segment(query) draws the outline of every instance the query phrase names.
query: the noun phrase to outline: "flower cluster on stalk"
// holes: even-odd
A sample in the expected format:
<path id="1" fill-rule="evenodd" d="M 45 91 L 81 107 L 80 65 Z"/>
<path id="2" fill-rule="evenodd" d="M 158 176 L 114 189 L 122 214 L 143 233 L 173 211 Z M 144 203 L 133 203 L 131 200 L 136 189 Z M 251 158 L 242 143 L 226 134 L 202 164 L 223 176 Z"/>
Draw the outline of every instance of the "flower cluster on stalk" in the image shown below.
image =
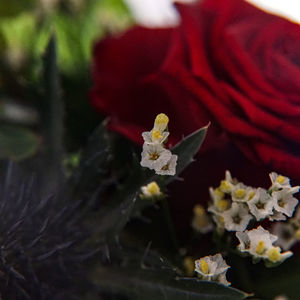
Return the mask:
<path id="1" fill-rule="evenodd" d="M 152 170 L 155 170 L 156 174 L 161 175 L 175 175 L 176 173 L 177 155 L 173 155 L 170 150 L 166 149 L 165 145 L 167 137 L 169 136 L 169 132 L 167 130 L 169 119 L 167 115 L 161 113 L 156 116 L 153 129 L 151 131 L 143 132 L 142 136 L 144 140 L 141 163 L 141 166 L 146 167 Z"/>
<path id="2" fill-rule="evenodd" d="M 289 247 L 282 247 L 281 239 L 276 235 L 272 234 L 261 226 L 254 228 L 255 223 L 267 219 L 270 221 L 283 221 L 292 216 L 299 201 L 293 195 L 299 191 L 299 186 L 291 186 L 289 178 L 278 174 L 274 172 L 270 173 L 271 185 L 268 190 L 260 187 L 256 188 L 248 186 L 236 179 L 233 179 L 229 171 L 226 171 L 224 180 L 222 180 L 217 188 L 210 188 L 209 190 L 212 201 L 207 210 L 212 213 L 212 218 L 216 224 L 218 233 L 222 233 L 226 230 L 236 232 L 236 235 L 240 242 L 238 248 L 240 251 L 251 255 L 254 261 L 263 259 L 267 265 L 275 265 L 280 263 L 293 254 L 289 251 L 282 253 L 280 246 L 286 251 Z M 290 242 L 291 246 L 297 238 L 297 234 L 300 227 L 300 217 L 295 218 L 286 225 L 292 228 L 293 232 L 293 238 Z M 250 227 L 254 229 L 249 230 L 245 230 Z"/>
<path id="3" fill-rule="evenodd" d="M 195 261 L 195 272 L 197 272 L 199 278 L 203 280 L 210 281 L 216 281 L 228 286 L 230 284 L 226 279 L 226 272 L 231 267 L 227 265 L 221 254 L 217 254 L 212 256 L 206 256 L 199 259 Z"/>

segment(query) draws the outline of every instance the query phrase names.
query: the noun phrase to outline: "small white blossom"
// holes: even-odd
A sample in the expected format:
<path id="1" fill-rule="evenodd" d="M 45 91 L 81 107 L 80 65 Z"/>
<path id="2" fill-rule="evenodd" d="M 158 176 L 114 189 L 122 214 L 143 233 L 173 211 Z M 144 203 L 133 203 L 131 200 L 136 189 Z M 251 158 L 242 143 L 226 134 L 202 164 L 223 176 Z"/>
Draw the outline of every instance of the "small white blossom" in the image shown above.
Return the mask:
<path id="1" fill-rule="evenodd" d="M 285 221 L 287 219 L 285 215 L 282 213 L 275 210 L 273 210 L 273 215 L 271 215 L 267 218 L 271 221 Z"/>
<path id="2" fill-rule="evenodd" d="M 298 203 L 298 200 L 292 196 L 293 194 L 298 192 L 300 187 L 296 186 L 298 187 L 287 188 L 283 188 L 282 190 L 272 192 L 272 197 L 274 201 L 274 206 L 275 210 L 284 214 L 289 217 L 291 217 L 294 211 L 294 210 Z"/>
<path id="3" fill-rule="evenodd" d="M 162 195 L 160 188 L 156 182 L 154 181 L 148 184 L 149 185 L 143 186 L 141 187 L 142 195 L 144 198 L 148 198 L 159 197 Z"/>
<path id="4" fill-rule="evenodd" d="M 191 225 L 195 231 L 205 234 L 209 232 L 213 229 L 213 227 L 212 223 L 203 206 L 199 205 L 195 205 L 193 209 L 194 214 L 193 216 Z"/>
<path id="5" fill-rule="evenodd" d="M 143 132 L 142 135 L 143 138 L 145 143 L 148 144 L 160 144 L 164 143 L 164 142 L 167 138 L 169 136 L 169 132 L 161 132 L 157 130 L 153 130 L 148 132 Z"/>
<path id="6" fill-rule="evenodd" d="M 254 188 L 247 186 L 242 183 L 238 183 L 233 187 L 231 192 L 232 198 L 233 201 L 238 202 L 246 202 L 254 197 L 256 191 Z"/>
<path id="7" fill-rule="evenodd" d="M 252 218 L 252 217 L 249 213 L 248 207 L 246 205 L 234 202 L 233 201 L 231 208 L 227 210 L 221 214 L 224 219 L 224 227 L 229 231 L 244 231 L 247 227 L 249 222 Z"/>
<path id="8" fill-rule="evenodd" d="M 217 253 L 219 254 L 217 254 L 213 256 L 206 256 L 202 258 L 195 261 L 195 270 L 199 275 L 199 277 L 203 280 L 212 281 L 216 281 L 228 286 L 230 284 L 226 279 L 226 271 L 231 267 L 227 265 L 221 254 Z"/>
<path id="9" fill-rule="evenodd" d="M 289 178 L 278 174 L 274 172 L 273 172 L 269 174 L 272 184 L 271 188 L 269 189 L 274 190 L 278 190 L 278 189 L 291 187 L 290 183 L 290 179 Z"/>
<path id="10" fill-rule="evenodd" d="M 292 256 L 294 254 L 290 251 L 288 251 L 281 253 L 281 251 L 280 247 L 271 247 L 267 252 L 267 259 L 269 263 L 269 265 L 279 264 L 286 260 L 288 258 Z"/>
<path id="11" fill-rule="evenodd" d="M 168 161 L 164 161 L 164 164 L 160 165 L 159 165 L 156 167 L 155 168 L 156 174 L 161 175 L 172 175 L 172 176 L 176 174 L 176 168 L 178 156 L 176 155 L 171 155 L 170 159 Z"/>
<path id="12" fill-rule="evenodd" d="M 281 253 L 280 247 L 273 246 L 273 244 L 277 239 L 278 237 L 272 234 L 260 226 L 258 228 L 249 231 L 241 232 L 237 232 L 236 235 L 240 242 L 240 244 L 238 247 L 241 252 L 246 252 L 252 255 L 254 261 L 257 260 L 264 259 L 267 266 L 279 264 L 292 255 L 292 252 L 288 251 Z"/>
<path id="13" fill-rule="evenodd" d="M 246 230 L 245 232 L 237 232 L 236 235 L 240 242 L 240 244 L 238 247 L 241 252 L 247 252 L 249 253 L 256 258 L 262 258 L 266 257 L 266 254 L 267 250 L 271 248 L 273 243 L 277 240 L 277 236 L 270 234 L 271 233 L 263 228 L 264 227 L 259 226 L 258 228 L 250 230 L 251 231 Z"/>
<path id="14" fill-rule="evenodd" d="M 262 188 L 258 188 L 253 198 L 249 201 L 247 203 L 249 207 L 250 211 L 255 217 L 258 221 L 262 220 L 268 216 L 273 214 L 274 201 L 273 200 L 266 190 Z"/>
<path id="15" fill-rule="evenodd" d="M 208 211 L 212 212 L 213 213 L 218 212 L 222 212 L 230 208 L 232 200 L 224 197 L 228 195 L 221 191 L 220 188 L 213 189 L 211 186 L 209 189 L 209 191 L 212 201 L 212 205 L 209 206 Z"/>
<path id="16" fill-rule="evenodd" d="M 160 169 L 170 161 L 172 155 L 170 151 L 165 149 L 162 145 L 158 144 L 146 144 L 146 142 L 143 146 L 143 150 L 141 155 L 142 156 L 141 165 L 141 166 L 146 167 L 150 169 L 158 170 Z"/>
<path id="17" fill-rule="evenodd" d="M 278 236 L 278 240 L 276 241 L 276 245 L 280 247 L 284 250 L 289 250 L 294 244 L 298 242 L 298 239 L 297 239 L 295 230 L 292 224 L 288 223 L 276 222 L 272 227 L 272 233 L 277 236 Z"/>

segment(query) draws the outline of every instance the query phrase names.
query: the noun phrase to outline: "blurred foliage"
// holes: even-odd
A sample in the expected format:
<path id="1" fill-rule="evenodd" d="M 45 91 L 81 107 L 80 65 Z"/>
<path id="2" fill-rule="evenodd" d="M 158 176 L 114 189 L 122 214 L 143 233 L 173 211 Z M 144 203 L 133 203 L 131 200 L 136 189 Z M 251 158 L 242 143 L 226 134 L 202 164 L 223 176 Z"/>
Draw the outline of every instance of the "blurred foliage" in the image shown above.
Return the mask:
<path id="1" fill-rule="evenodd" d="M 39 1 L 10 1 L 8 5 L 1 4 L 0 9 L 1 21 L 0 19 L 1 52 L 3 56 L 7 58 L 10 65 L 18 71 L 23 68 L 28 64 L 29 72 L 34 72 L 31 74 L 36 80 L 39 59 L 45 48 L 47 42 L 51 33 L 55 32 L 58 42 L 58 64 L 61 71 L 69 74 L 71 73 L 82 72 L 82 69 L 86 70 L 90 61 L 93 43 L 107 32 L 116 32 L 122 30 L 131 24 L 131 19 L 125 5 L 119 0 L 43 0 Z"/>
<path id="2" fill-rule="evenodd" d="M 24 128 L 11 125 L 0 125 L 0 159 L 9 158 L 15 160 L 20 160 L 31 156 L 36 153 L 39 143 L 37 137 L 30 131 Z"/>
<path id="3" fill-rule="evenodd" d="M 64 121 L 65 126 L 64 137 L 68 151 L 77 151 L 95 126 L 100 121 L 100 117 L 91 109 L 88 99 L 88 91 L 91 85 L 90 72 L 93 44 L 104 35 L 120 32 L 132 24 L 132 19 L 126 7 L 121 0 L 44 0 L 36 1 L 32 0 L 18 1 L 1 1 L 0 8 L 0 101 L 1 108 L 13 108 L 13 110 L 1 109 L 0 128 L 2 123 L 20 127 L 29 132 L 36 140 L 47 141 L 47 137 L 42 136 L 46 133 L 43 123 L 47 109 L 43 100 L 48 91 L 45 85 L 42 66 L 41 56 L 45 55 L 44 51 L 51 35 L 54 34 L 57 42 L 57 61 L 61 84 L 60 89 L 55 92 L 59 95 L 63 95 L 63 105 L 65 109 Z M 18 155 L 18 158 L 30 156 L 37 150 L 36 145 L 34 151 L 26 151 L 27 155 Z M 19 116 L 18 111 L 27 111 L 25 118 Z M 8 147 L 2 153 L 2 157 L 6 152 L 10 151 Z M 15 158 L 14 154 L 5 157 Z"/>

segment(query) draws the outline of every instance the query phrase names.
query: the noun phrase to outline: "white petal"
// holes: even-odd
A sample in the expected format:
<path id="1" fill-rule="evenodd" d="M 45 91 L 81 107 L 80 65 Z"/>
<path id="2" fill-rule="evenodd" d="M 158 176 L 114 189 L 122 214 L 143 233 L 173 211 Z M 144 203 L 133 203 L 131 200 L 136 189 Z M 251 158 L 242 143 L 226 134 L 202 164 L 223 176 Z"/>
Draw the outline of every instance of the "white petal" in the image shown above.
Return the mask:
<path id="1" fill-rule="evenodd" d="M 164 160 L 162 164 L 157 165 L 156 169 L 155 167 L 156 174 L 161 175 L 170 175 L 172 176 L 176 174 L 176 168 L 178 156 L 176 155 L 171 155 L 168 160 L 166 159 Z"/>

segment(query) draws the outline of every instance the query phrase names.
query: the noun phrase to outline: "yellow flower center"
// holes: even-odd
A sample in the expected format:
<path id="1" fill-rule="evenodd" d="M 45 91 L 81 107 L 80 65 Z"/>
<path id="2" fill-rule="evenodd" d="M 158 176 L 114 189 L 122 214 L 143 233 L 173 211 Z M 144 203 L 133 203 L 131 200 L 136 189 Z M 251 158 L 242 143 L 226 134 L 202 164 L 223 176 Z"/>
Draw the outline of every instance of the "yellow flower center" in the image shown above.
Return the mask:
<path id="1" fill-rule="evenodd" d="M 204 216 L 206 214 L 205 210 L 203 206 L 198 204 L 199 205 L 195 205 L 193 209 L 194 214 L 197 216 Z"/>
<path id="2" fill-rule="evenodd" d="M 164 136 L 162 136 L 160 131 L 158 130 L 153 130 L 152 133 L 152 140 L 158 140 L 162 138 Z"/>
<path id="3" fill-rule="evenodd" d="M 231 186 L 229 182 L 225 180 L 222 180 L 219 189 L 220 187 L 221 191 L 226 192 L 230 192 L 231 190 Z"/>
<path id="4" fill-rule="evenodd" d="M 262 255 L 265 250 L 265 245 L 264 241 L 261 240 L 257 245 L 256 250 L 255 250 L 257 254 Z"/>
<path id="5" fill-rule="evenodd" d="M 280 251 L 279 247 L 272 247 L 268 252 L 268 256 L 269 260 L 272 260 L 270 261 L 275 262 L 279 260 L 280 258 Z"/>
<path id="6" fill-rule="evenodd" d="M 295 234 L 295 236 L 298 237 L 296 238 L 300 240 L 300 229 L 298 229 Z"/>
<path id="7" fill-rule="evenodd" d="M 160 194 L 160 189 L 157 183 L 156 182 L 152 182 L 147 185 L 147 190 L 149 194 L 153 196 L 156 195 Z"/>
<path id="8" fill-rule="evenodd" d="M 155 120 L 154 125 L 155 129 L 156 129 L 162 132 L 163 131 L 165 130 L 168 124 L 169 120 L 168 116 L 162 113 L 161 113 L 157 115 Z"/>
<path id="9" fill-rule="evenodd" d="M 201 259 L 200 262 L 201 269 L 204 274 L 208 274 L 209 272 L 209 268 L 207 262 L 203 259 Z"/>
<path id="10" fill-rule="evenodd" d="M 224 192 L 221 191 L 220 188 L 216 188 L 214 191 L 214 192 L 216 195 L 218 197 L 222 199 L 224 196 Z"/>
<path id="11" fill-rule="evenodd" d="M 245 197 L 246 193 L 245 189 L 238 189 L 234 191 L 236 198 L 241 199 Z"/>
<path id="12" fill-rule="evenodd" d="M 285 180 L 285 177 L 281 175 L 279 175 L 276 180 L 276 182 L 280 183 L 278 184 L 283 184 Z"/>
<path id="13" fill-rule="evenodd" d="M 160 157 L 159 156 L 157 152 L 152 152 L 154 153 L 149 153 L 149 160 L 156 160 Z"/>
<path id="14" fill-rule="evenodd" d="M 224 211 L 228 208 L 228 204 L 229 204 L 227 200 L 223 199 L 219 199 L 221 200 L 218 200 L 216 205 L 219 211 Z"/>

